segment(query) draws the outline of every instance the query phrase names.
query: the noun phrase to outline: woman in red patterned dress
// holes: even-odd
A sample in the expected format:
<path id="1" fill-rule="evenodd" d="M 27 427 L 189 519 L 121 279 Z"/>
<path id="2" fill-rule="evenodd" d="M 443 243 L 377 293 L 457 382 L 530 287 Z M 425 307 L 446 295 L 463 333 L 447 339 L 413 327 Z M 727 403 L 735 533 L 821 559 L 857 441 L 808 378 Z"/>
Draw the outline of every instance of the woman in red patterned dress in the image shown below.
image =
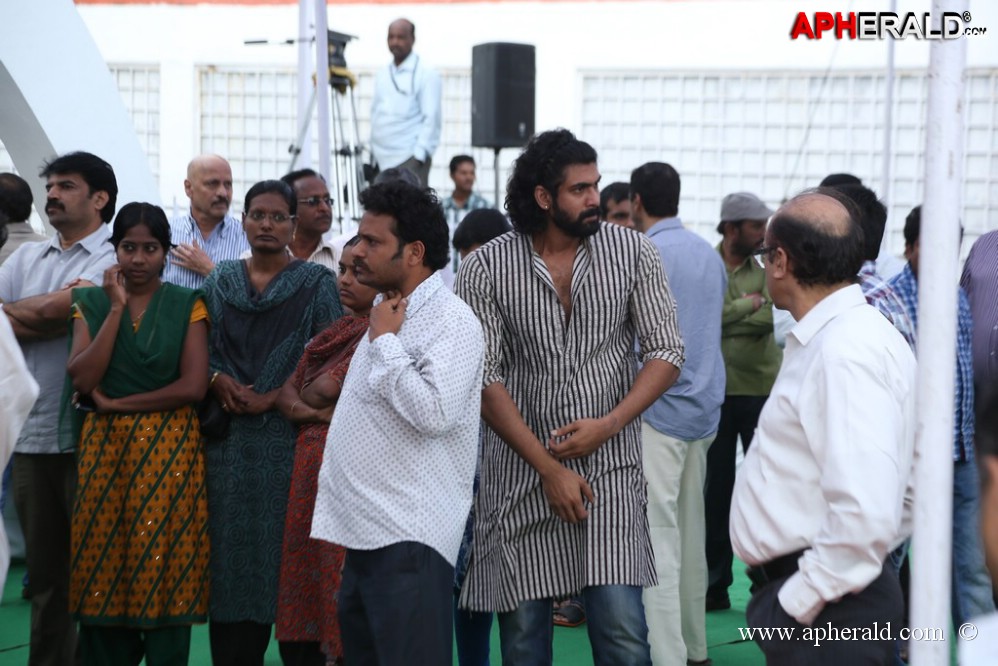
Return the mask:
<path id="1" fill-rule="evenodd" d="M 309 343 L 295 372 L 283 386 L 278 398 L 278 407 L 286 418 L 299 426 L 284 537 L 279 587 L 276 632 L 283 663 L 287 666 L 322 666 L 327 663 L 340 663 L 342 655 L 336 605 L 345 551 L 342 547 L 309 538 L 318 477 L 329 424 L 354 350 L 368 328 L 368 316 L 377 291 L 356 281 L 352 261 L 352 247 L 358 242 L 356 237 L 346 244 L 339 262 L 339 284 L 341 303 L 351 314 L 342 317 Z"/>

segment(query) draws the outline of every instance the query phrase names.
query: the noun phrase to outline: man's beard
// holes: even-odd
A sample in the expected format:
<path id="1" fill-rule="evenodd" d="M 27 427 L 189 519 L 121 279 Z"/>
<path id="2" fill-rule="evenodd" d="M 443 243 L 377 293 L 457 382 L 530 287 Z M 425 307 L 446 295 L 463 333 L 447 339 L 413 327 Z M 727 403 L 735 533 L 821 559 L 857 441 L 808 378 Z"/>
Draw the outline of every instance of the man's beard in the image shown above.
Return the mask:
<path id="1" fill-rule="evenodd" d="M 754 245 L 751 245 L 746 242 L 740 237 L 734 240 L 733 247 L 734 251 L 738 254 L 746 257 L 754 253 L 763 246 L 763 242 L 760 242 Z"/>
<path id="2" fill-rule="evenodd" d="M 596 207 L 583 210 L 575 220 L 571 220 L 567 214 L 555 204 L 553 206 L 553 213 L 552 220 L 554 224 L 568 235 L 579 238 L 586 238 L 598 232 L 600 228 L 600 209 Z M 585 221 L 588 217 L 592 221 Z"/>

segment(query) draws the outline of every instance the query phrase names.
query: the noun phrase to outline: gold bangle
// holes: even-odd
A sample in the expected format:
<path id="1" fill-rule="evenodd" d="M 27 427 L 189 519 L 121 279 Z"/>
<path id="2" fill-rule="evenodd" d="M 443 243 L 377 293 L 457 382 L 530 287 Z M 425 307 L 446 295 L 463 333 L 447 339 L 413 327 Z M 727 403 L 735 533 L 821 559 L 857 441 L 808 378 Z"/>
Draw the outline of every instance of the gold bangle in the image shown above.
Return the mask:
<path id="1" fill-rule="evenodd" d="M 292 405 L 290 412 L 290 416 L 294 417 L 294 412 L 297 405 L 301 403 L 301 400 L 296 400 Z"/>
<path id="2" fill-rule="evenodd" d="M 217 377 L 221 374 L 220 371 L 215 371 L 210 379 L 208 388 L 210 389 L 216 381 Z"/>

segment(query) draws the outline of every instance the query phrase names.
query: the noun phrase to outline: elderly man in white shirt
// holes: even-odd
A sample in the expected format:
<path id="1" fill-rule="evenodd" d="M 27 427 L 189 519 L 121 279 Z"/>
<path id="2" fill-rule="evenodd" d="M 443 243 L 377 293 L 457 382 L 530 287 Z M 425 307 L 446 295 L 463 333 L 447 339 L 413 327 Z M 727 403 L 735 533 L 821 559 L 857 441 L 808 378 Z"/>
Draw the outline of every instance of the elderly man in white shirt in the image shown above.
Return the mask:
<path id="1" fill-rule="evenodd" d="M 431 159 L 440 141 L 441 127 L 441 79 L 438 72 L 423 62 L 418 54 L 411 53 L 416 38 L 414 24 L 406 19 L 398 19 L 390 24 L 388 34 L 388 46 L 394 60 L 376 73 L 371 115 L 371 150 L 380 170 L 396 167 L 406 168 L 418 177 L 422 186 L 427 186 Z"/>
<path id="2" fill-rule="evenodd" d="M 761 253 L 765 261 L 767 285 L 775 305 L 791 312 L 797 323 L 788 335 L 782 364 L 734 489 L 730 526 L 733 551 L 750 566 L 749 575 L 755 584 L 746 615 L 751 628 L 792 628 L 794 636 L 755 636 L 770 664 L 890 663 L 894 643 L 882 628 L 900 625 L 903 609 L 900 586 L 887 554 L 910 532 L 910 485 L 913 466 L 915 358 L 901 334 L 874 308 L 868 305 L 854 279 L 862 260 L 862 236 L 849 201 L 834 191 L 821 189 L 800 195 L 781 207 L 771 221 Z M 806 639 L 816 626 L 827 632 L 827 642 Z"/>
<path id="3" fill-rule="evenodd" d="M 345 663 L 412 664 L 450 664 L 452 660 L 452 592 L 454 569 L 471 502 L 477 454 L 484 341 L 481 325 L 471 308 L 444 286 L 437 272 L 448 262 L 448 230 L 440 204 L 431 192 L 397 180 L 373 186 L 360 195 L 365 211 L 358 230 L 359 241 L 352 251 L 357 280 L 382 292 L 371 311 L 369 332 L 356 349 L 329 429 L 313 517 L 312 537 L 345 546 L 347 552 L 338 604 Z"/>

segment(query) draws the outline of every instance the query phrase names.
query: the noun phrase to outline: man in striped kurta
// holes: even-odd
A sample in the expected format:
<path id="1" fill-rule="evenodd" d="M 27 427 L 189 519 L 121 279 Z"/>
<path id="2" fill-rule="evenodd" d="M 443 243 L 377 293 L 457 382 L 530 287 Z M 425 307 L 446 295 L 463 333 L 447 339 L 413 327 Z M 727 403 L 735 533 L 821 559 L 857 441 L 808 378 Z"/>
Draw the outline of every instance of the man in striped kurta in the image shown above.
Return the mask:
<path id="1" fill-rule="evenodd" d="M 504 664 L 551 664 L 551 599 L 582 591 L 587 607 L 595 663 L 651 664 L 641 591 L 656 581 L 647 517 L 638 416 L 676 380 L 684 358 L 674 304 L 657 250 L 642 234 L 600 221 L 596 151 L 564 129 L 535 135 L 517 161 L 508 187 L 507 207 L 515 229 L 469 255 L 462 264 L 455 290 L 476 312 L 485 330 L 486 350 L 482 412 L 486 424 L 473 551 L 460 605 L 478 611 L 498 611 Z M 635 339 L 644 365 L 638 372 Z"/>

